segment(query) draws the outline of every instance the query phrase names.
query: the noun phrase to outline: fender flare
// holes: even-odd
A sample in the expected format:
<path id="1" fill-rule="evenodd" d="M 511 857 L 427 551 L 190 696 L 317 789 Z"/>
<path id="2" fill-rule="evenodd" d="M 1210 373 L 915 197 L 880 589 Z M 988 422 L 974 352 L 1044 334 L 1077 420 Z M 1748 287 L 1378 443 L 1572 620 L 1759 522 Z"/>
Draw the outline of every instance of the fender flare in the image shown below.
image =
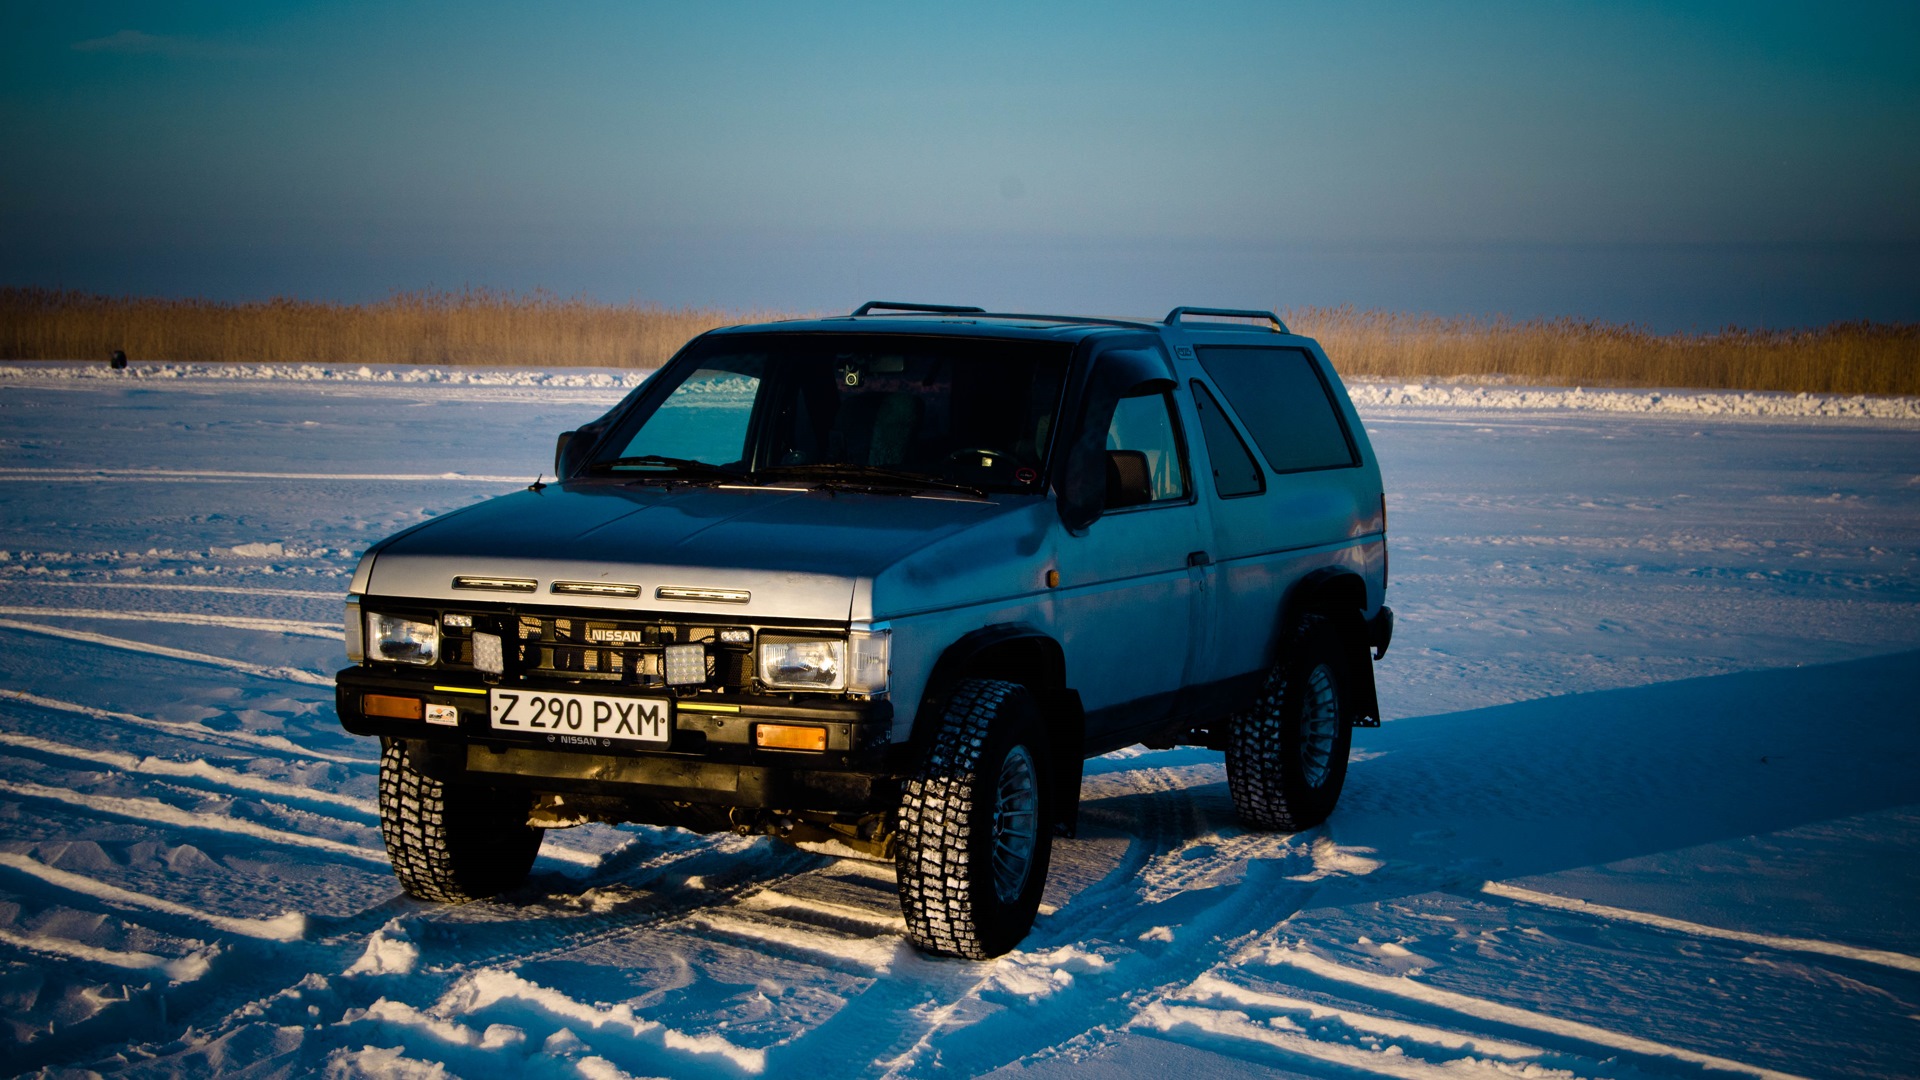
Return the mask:
<path id="1" fill-rule="evenodd" d="M 925 752 L 954 687 L 968 677 L 1002 678 L 1025 685 L 1040 709 L 1048 737 L 1048 751 L 1053 783 L 1055 825 L 1063 835 L 1072 836 L 1076 828 L 1083 761 L 1085 717 L 1079 694 L 1066 685 L 1064 651 L 1058 642 L 1041 629 L 1025 623 L 1001 623 L 973 630 L 948 646 L 935 663 L 918 706 L 908 744 L 916 760 Z"/>

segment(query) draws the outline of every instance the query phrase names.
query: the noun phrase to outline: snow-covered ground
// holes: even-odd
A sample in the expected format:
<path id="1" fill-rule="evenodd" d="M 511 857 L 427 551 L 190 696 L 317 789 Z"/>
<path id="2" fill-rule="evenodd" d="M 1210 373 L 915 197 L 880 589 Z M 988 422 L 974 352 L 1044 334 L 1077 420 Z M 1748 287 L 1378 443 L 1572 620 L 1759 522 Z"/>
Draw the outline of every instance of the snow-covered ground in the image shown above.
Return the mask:
<path id="1" fill-rule="evenodd" d="M 1920 415 L 1916 402 L 1381 384 L 1354 388 L 1388 474 L 1398 639 L 1379 671 L 1387 725 L 1361 733 L 1345 799 L 1329 826 L 1291 837 L 1248 833 L 1234 822 L 1217 753 L 1127 751 L 1088 763 L 1081 838 L 1058 844 L 1047 907 L 1025 948 L 992 964 L 926 960 L 901 944 L 890 867 L 805 854 L 769 841 L 610 826 L 551 832 L 530 887 L 497 903 L 435 908 L 400 897 L 377 836 L 374 746 L 340 732 L 331 707 L 341 596 L 357 553 L 380 534 L 532 480 L 551 460 L 552 437 L 616 401 L 631 373 L 152 367 L 0 367 L 0 1070 L 158 1074 L 470 1076 L 1357 1076 L 1916 1076 L 1920 1049 Z"/>

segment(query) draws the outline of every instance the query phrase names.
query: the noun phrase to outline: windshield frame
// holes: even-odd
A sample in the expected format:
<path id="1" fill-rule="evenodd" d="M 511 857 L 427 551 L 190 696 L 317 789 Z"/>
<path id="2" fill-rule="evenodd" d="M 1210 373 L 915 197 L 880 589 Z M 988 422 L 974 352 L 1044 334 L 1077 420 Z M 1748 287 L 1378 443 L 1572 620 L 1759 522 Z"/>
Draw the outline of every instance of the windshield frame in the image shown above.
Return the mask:
<path id="1" fill-rule="evenodd" d="M 783 341 L 814 354 L 836 348 L 869 353 L 883 352 L 894 345 L 904 352 L 949 353 L 952 362 L 965 363 L 968 350 L 1014 350 L 1030 354 L 1033 362 L 1058 364 L 1057 384 L 1047 408 L 1048 426 L 1035 461 L 1018 464 L 1018 482 L 953 476 L 903 464 L 887 466 L 925 478 L 927 489 L 972 489 L 996 495 L 1042 494 L 1047 491 L 1057 449 L 1064 445 L 1062 431 L 1080 350 L 1076 341 L 1051 338 L 830 330 L 767 330 L 704 335 L 694 340 L 643 384 L 597 436 L 591 452 L 575 475 L 581 478 L 614 478 L 622 481 L 674 479 L 713 483 L 717 479 L 704 462 L 699 469 L 623 467 L 614 464 L 629 454 L 637 437 L 692 374 L 719 357 L 760 353 L 773 357 L 781 355 Z M 768 451 L 769 430 L 782 404 L 774 399 L 789 373 L 768 367 L 747 419 L 746 458 L 719 468 L 733 473 L 742 486 L 776 482 L 773 477 L 797 464 L 817 466 L 818 476 L 809 479 L 823 486 L 875 487 L 867 464 L 846 462 L 847 478 L 842 484 L 831 476 L 834 463 L 798 463 L 757 460 Z M 1043 387 L 1027 420 L 1038 423 Z"/>

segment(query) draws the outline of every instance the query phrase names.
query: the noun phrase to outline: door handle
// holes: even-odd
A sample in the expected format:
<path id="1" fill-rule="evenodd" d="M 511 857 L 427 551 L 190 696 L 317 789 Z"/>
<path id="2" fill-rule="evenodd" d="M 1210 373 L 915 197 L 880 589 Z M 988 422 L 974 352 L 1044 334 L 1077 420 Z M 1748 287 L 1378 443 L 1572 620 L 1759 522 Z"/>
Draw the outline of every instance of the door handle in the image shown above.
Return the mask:
<path id="1" fill-rule="evenodd" d="M 1187 566 L 1192 567 L 1204 567 L 1212 564 L 1212 559 L 1206 551 L 1195 551 L 1189 553 L 1187 557 Z"/>

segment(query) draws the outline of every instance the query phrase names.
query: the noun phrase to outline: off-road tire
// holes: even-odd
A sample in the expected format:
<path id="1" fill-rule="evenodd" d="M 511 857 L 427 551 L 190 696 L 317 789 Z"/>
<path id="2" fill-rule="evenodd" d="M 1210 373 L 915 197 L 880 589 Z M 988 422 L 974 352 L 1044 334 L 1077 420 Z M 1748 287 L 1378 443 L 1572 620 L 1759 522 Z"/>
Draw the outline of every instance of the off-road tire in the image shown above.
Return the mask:
<path id="1" fill-rule="evenodd" d="M 1008 681 L 972 679 L 961 682 L 949 698 L 920 768 L 906 783 L 898 816 L 895 857 L 899 896 L 909 938 L 921 951 L 982 961 L 1009 951 L 1028 935 L 1034 920 L 1048 873 L 1054 806 L 1050 764 L 1038 707 L 1024 686 Z M 996 810 L 1010 769 L 1018 794 L 1023 752 L 1035 802 L 1031 819 L 1023 823 L 1008 815 L 1000 839 L 1007 840 L 1023 826 L 1032 832 L 1032 851 L 1017 896 L 1004 897 L 995 875 Z"/>
<path id="2" fill-rule="evenodd" d="M 1304 616 L 1289 636 L 1279 663 L 1269 670 L 1261 695 L 1253 707 L 1232 717 L 1226 760 L 1229 788 L 1238 817 L 1251 828 L 1294 832 L 1325 822 L 1337 803 L 1346 774 L 1352 734 L 1353 664 L 1367 662 L 1359 644 L 1329 615 Z"/>
<path id="3" fill-rule="evenodd" d="M 542 841 L 545 830 L 526 824 L 532 798 L 525 792 L 444 783 L 414 769 L 403 743 L 389 738 L 384 742 L 379 779 L 380 826 L 393 869 L 407 894 L 419 900 L 462 903 L 493 896 L 524 884 Z"/>

